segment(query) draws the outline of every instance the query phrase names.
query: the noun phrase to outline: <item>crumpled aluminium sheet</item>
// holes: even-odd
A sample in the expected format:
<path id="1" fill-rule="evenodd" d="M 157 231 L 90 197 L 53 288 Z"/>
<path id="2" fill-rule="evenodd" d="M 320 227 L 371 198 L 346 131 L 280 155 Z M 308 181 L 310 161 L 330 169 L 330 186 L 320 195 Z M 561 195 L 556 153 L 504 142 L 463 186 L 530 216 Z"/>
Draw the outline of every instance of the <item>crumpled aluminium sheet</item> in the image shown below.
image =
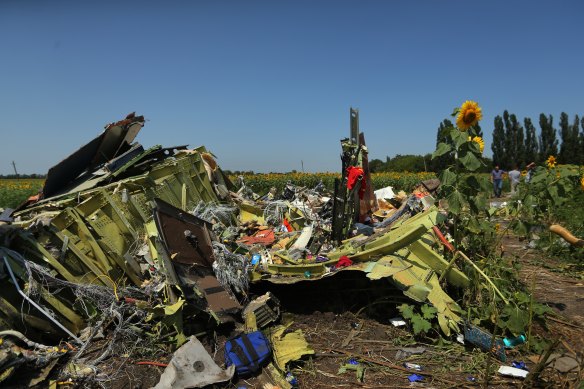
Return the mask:
<path id="1" fill-rule="evenodd" d="M 199 388 L 216 383 L 228 381 L 233 377 L 236 366 L 232 365 L 225 370 L 221 369 L 214 361 L 197 338 L 192 335 L 188 341 L 175 352 L 169 364 L 166 368 L 161 376 L 158 384 L 152 389 L 176 389 Z"/>

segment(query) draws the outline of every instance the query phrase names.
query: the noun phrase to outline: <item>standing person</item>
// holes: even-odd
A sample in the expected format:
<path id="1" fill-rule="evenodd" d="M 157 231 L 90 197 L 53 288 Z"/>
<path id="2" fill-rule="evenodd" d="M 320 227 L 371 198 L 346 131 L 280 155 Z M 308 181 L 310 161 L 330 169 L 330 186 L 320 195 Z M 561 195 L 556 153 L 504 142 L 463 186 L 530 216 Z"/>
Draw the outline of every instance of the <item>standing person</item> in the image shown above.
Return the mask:
<path id="1" fill-rule="evenodd" d="M 515 164 L 513 170 L 509 171 L 508 175 L 509 175 L 511 189 L 511 193 L 514 194 L 516 193 L 516 189 L 520 181 L 521 173 L 520 174 L 519 168 L 517 164 Z"/>
<path id="2" fill-rule="evenodd" d="M 501 197 L 502 185 L 504 171 L 499 168 L 499 165 L 495 165 L 495 168 L 492 170 L 491 175 L 491 181 L 493 184 L 494 194 L 497 198 Z"/>

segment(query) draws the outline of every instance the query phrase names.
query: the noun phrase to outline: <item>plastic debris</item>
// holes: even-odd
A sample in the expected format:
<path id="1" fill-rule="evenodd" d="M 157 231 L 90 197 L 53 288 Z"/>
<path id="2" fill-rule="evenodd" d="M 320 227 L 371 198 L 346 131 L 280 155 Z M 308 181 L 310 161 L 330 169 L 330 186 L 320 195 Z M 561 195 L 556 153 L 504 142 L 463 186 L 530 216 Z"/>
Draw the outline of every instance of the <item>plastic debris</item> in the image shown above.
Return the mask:
<path id="1" fill-rule="evenodd" d="M 408 380 L 411 382 L 420 382 L 424 380 L 424 377 L 421 375 L 415 374 L 411 374 L 413 375 L 408 376 Z"/>
<path id="2" fill-rule="evenodd" d="M 527 338 L 525 334 L 522 334 L 516 337 L 510 337 L 512 338 L 507 337 L 503 339 L 503 343 L 504 343 L 506 348 L 512 348 L 518 345 L 522 344 L 526 342 Z"/>
<path id="3" fill-rule="evenodd" d="M 390 319 L 390 323 L 395 327 L 399 327 L 407 325 L 404 319 L 400 317 L 397 317 L 395 318 Z"/>
<path id="4" fill-rule="evenodd" d="M 464 335 L 465 341 L 479 347 L 484 351 L 490 351 L 502 362 L 506 361 L 505 345 L 501 339 L 494 339 L 493 343 L 493 336 L 489 332 L 471 324 L 467 323 L 464 328 Z"/>
<path id="5" fill-rule="evenodd" d="M 409 369 L 413 369 L 417 371 L 422 371 L 422 367 L 418 364 L 411 363 L 407 362 L 404 362 L 403 366 Z"/>
<path id="6" fill-rule="evenodd" d="M 287 372 L 285 377 L 287 382 L 294 387 L 298 385 L 298 380 L 291 372 Z"/>
<path id="7" fill-rule="evenodd" d="M 181 389 L 201 387 L 230 380 L 233 376 L 235 371 L 235 366 L 232 365 L 225 370 L 219 368 L 196 337 L 191 336 L 188 341 L 175 352 L 169 364 L 161 375 L 159 383 L 153 389 Z"/>
<path id="8" fill-rule="evenodd" d="M 498 373 L 502 375 L 507 376 L 518 378 L 523 378 L 527 377 L 528 373 L 526 370 L 508 366 L 500 366 L 499 370 L 498 368 Z"/>
<path id="9" fill-rule="evenodd" d="M 402 348 L 397 351 L 395 357 L 398 361 L 399 360 L 407 358 L 412 355 L 417 354 L 421 354 L 425 352 L 426 351 L 426 347 L 405 347 L 407 348 Z"/>
<path id="10" fill-rule="evenodd" d="M 465 339 L 463 334 L 457 334 L 456 341 L 459 343 L 464 345 L 464 341 Z"/>
<path id="11" fill-rule="evenodd" d="M 521 361 L 513 361 L 512 363 L 512 367 L 519 369 L 528 370 L 527 366 L 526 366 L 525 362 Z"/>

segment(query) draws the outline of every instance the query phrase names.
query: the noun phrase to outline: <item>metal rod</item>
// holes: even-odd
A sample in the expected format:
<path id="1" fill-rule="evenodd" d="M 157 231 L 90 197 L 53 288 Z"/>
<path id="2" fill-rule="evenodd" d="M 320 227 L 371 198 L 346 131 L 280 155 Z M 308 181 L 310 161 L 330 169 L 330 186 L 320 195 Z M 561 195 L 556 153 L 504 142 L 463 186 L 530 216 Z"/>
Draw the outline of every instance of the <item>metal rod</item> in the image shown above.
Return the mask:
<path id="1" fill-rule="evenodd" d="M 45 310 L 22 291 L 16 279 L 9 263 L 6 257 L 7 256 L 3 256 L 4 263 L 6 264 L 8 270 L 14 284 L 19 294 L 32 305 L 36 308 L 61 329 L 74 339 L 80 344 L 84 343 L 76 336 L 54 318 L 45 311 Z"/>

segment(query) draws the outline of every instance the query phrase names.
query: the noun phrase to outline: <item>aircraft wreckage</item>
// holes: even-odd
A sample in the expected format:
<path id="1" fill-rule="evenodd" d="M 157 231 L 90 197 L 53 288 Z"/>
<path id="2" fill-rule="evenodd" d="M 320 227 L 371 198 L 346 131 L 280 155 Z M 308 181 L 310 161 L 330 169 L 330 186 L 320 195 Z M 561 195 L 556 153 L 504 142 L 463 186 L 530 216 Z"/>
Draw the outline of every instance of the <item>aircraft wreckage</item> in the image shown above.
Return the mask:
<path id="1" fill-rule="evenodd" d="M 461 308 L 440 286 L 440 279 L 464 289 L 470 280 L 441 256 L 435 226 L 440 216 L 432 195 L 440 183 L 428 181 L 393 206 L 378 210 L 381 199 L 375 199 L 367 166 L 367 149 L 358 127 L 358 111 L 351 110 L 351 136 L 341 141 L 343 173 L 332 195 L 322 187 L 310 189 L 288 185 L 281 195 L 272 191 L 261 198 L 240 182 L 237 188 L 220 169 L 211 153 L 203 147 L 190 149 L 186 146 L 145 148 L 133 141 L 145 122 L 143 117 L 133 115 L 107 126 L 103 133 L 49 170 L 43 190 L 14 211 L 4 212 L 0 228 L 0 275 L 4 280 L 0 295 L 0 324 L 4 338 L 26 334 L 26 341 L 35 344 L 69 342 L 82 350 L 103 326 L 114 326 L 114 339 L 101 358 L 114 351 L 115 339 L 152 338 L 185 344 L 188 334 L 200 333 L 206 326 L 240 320 L 242 313 L 248 325 L 252 314 L 256 328 L 276 321 L 278 307 L 254 300 L 248 308 L 250 284 L 258 283 L 287 284 L 317 282 L 343 272 L 359 271 L 372 280 L 388 279 L 410 299 L 431 304 L 438 310 L 438 321 L 443 333 L 459 332 Z M 15 353 L 13 348 L 0 354 L 0 380 L 10 376 L 19 363 L 30 361 L 24 353 Z M 42 360 L 47 363 L 63 352 L 49 348 Z M 374 212 L 382 220 L 372 224 L 368 218 Z M 272 294 L 266 301 L 278 301 Z"/>

